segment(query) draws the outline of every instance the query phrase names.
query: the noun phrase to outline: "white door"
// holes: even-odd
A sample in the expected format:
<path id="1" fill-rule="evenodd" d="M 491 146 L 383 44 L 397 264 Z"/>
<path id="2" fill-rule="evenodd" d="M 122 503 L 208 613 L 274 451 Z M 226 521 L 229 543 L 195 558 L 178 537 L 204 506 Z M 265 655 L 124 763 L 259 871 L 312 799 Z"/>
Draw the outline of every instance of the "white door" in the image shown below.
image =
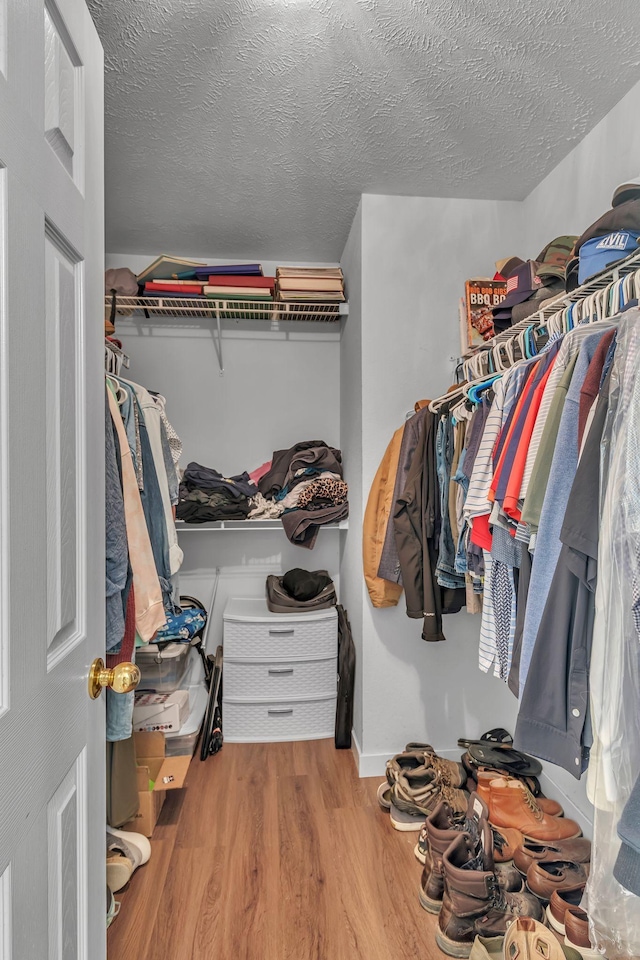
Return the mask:
<path id="1" fill-rule="evenodd" d="M 103 464 L 104 434 L 103 319 L 103 59 L 101 46 L 83 0 L 0 0 L 0 960 L 105 960 L 104 763 L 104 698 L 90 702 L 86 683 L 92 660 L 104 652 L 104 530 Z"/>

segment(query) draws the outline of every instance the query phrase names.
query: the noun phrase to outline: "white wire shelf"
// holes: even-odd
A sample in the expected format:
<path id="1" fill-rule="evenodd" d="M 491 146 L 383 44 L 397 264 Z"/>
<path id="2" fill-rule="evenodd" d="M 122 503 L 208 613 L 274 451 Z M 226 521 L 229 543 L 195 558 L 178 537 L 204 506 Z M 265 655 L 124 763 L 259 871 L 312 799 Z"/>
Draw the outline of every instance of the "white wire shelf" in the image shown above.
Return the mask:
<path id="1" fill-rule="evenodd" d="M 283 527 L 280 518 L 272 519 L 207 521 L 203 523 L 190 523 L 178 520 L 176 522 L 176 530 L 180 533 L 202 531 L 231 531 L 241 530 L 254 532 L 278 529 L 282 531 Z M 344 530 L 349 529 L 349 520 L 344 520 L 337 523 L 323 524 L 321 529 Z"/>
<path id="2" fill-rule="evenodd" d="M 116 301 L 116 315 L 132 317 L 136 319 L 154 316 L 181 317 L 194 319 L 245 320 L 263 320 L 272 324 L 280 321 L 337 323 L 348 314 L 348 303 L 331 301 L 306 302 L 256 301 L 205 299 L 170 297 L 133 297 L 117 296 Z M 111 297 L 105 296 L 105 307 L 111 308 Z"/>

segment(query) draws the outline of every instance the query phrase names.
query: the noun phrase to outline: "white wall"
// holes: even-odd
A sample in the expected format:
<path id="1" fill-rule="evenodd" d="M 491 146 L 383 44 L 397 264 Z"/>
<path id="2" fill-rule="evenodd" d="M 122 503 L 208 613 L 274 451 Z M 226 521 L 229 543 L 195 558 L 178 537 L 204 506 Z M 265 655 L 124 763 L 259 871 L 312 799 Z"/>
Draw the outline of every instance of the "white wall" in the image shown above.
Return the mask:
<path id="1" fill-rule="evenodd" d="M 470 201 L 363 195 L 362 203 L 362 482 L 365 501 L 388 440 L 418 399 L 439 395 L 451 382 L 454 358 L 459 354 L 457 303 L 465 276 L 486 275 L 492 260 L 509 254 L 519 234 L 519 204 L 510 202 Z M 502 684 L 477 672 L 478 619 L 464 613 L 444 619 L 445 643 L 431 644 L 421 640 L 421 621 L 407 619 L 403 596 L 397 608 L 373 609 L 362 581 L 361 560 L 358 556 L 363 604 L 363 723 L 360 764 L 362 774 L 379 772 L 384 759 L 411 740 L 427 740 L 441 752 L 459 753 L 455 741 L 462 735 L 476 735 L 495 725 L 513 726 L 515 700 Z M 349 278 L 349 263 L 342 261 Z"/>
<path id="2" fill-rule="evenodd" d="M 132 363 L 124 375 L 167 397 L 167 415 L 184 443 L 181 467 L 194 460 L 228 474 L 252 470 L 271 458 L 272 452 L 305 439 L 320 439 L 340 447 L 340 326 L 288 324 L 288 331 L 274 332 L 264 328 L 247 330 L 248 324 L 225 323 L 223 339 L 224 375 L 220 377 L 213 336 L 213 323 L 207 320 L 191 326 L 188 320 L 156 318 L 152 323 L 116 318 L 116 330 Z M 227 595 L 262 596 L 267 573 L 282 573 L 294 566 L 310 569 L 328 569 L 339 585 L 340 539 L 345 534 L 335 530 L 321 530 L 315 548 L 311 551 L 290 544 L 280 527 L 266 532 L 246 531 L 205 532 L 194 528 L 180 534 L 185 557 L 181 575 L 181 589 L 208 603 L 213 568 L 223 568 L 214 614 L 216 643 L 221 639 L 222 612 Z M 156 257 L 111 254 L 107 258 L 107 267 L 127 266 L 137 273 Z M 271 275 L 277 265 L 264 263 L 265 274 Z"/>
<path id="3" fill-rule="evenodd" d="M 340 569 L 341 590 L 340 598 L 349 615 L 356 652 L 356 677 L 353 727 L 358 750 L 361 750 L 363 723 L 363 666 L 366 654 L 363 645 L 362 551 L 361 547 L 363 511 L 362 439 L 363 402 L 362 385 L 362 203 L 358 208 L 342 258 L 343 271 L 348 279 L 349 305 L 349 317 L 344 329 L 341 344 L 340 368 L 341 384 L 341 441 L 344 453 L 345 473 L 350 479 L 350 530 L 343 539 Z"/>
<path id="4" fill-rule="evenodd" d="M 629 92 L 585 137 L 528 196 L 522 204 L 523 232 L 527 239 L 527 249 L 521 255 L 535 257 L 548 241 L 561 234 L 580 234 L 610 207 L 614 189 L 620 184 L 640 181 L 640 126 L 637 121 L 640 111 L 640 82 Z"/>

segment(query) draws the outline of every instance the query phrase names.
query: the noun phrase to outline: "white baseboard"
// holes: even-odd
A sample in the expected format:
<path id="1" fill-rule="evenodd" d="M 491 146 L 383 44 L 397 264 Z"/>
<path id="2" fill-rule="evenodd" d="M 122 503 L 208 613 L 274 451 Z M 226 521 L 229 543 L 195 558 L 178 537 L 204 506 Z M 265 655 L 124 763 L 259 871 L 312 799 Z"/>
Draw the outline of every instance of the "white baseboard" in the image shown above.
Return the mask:
<path id="1" fill-rule="evenodd" d="M 358 772 L 360 778 L 371 777 L 385 777 L 386 763 L 391 755 L 390 753 L 378 754 L 364 754 L 354 730 L 352 732 L 352 748 Z"/>

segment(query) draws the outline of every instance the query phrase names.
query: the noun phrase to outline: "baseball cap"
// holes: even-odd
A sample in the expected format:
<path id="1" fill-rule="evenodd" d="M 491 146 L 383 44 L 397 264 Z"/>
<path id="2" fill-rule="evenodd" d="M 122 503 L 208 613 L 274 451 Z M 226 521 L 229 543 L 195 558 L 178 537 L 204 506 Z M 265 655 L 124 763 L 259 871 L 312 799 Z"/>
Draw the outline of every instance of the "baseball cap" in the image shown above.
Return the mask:
<path id="1" fill-rule="evenodd" d="M 508 311 L 515 305 L 528 299 L 534 291 L 541 287 L 541 281 L 537 280 L 537 265 L 535 261 L 529 260 L 519 266 L 507 280 L 507 292 L 506 297 L 494 310 L 494 317 L 497 311 Z"/>
<path id="2" fill-rule="evenodd" d="M 612 200 L 612 207 L 615 207 L 630 200 L 639 199 L 640 197 L 640 184 L 636 183 L 627 183 L 619 186 L 615 189 Z"/>
<path id="3" fill-rule="evenodd" d="M 556 277 L 564 280 L 566 266 L 578 237 L 574 235 L 564 235 L 556 238 L 549 243 L 536 258 L 539 265 L 537 271 L 538 277 Z"/>
<path id="4" fill-rule="evenodd" d="M 513 256 L 496 261 L 495 265 L 498 273 L 506 279 L 508 279 L 515 271 L 518 267 L 524 264 L 524 261 L 520 258 L 516 256 Z"/>
<path id="5" fill-rule="evenodd" d="M 602 236 L 594 238 L 583 244 L 580 250 L 578 281 L 580 285 L 590 278 L 605 270 L 610 265 L 640 250 L 638 243 L 640 232 L 636 231 L 619 231 Z"/>

